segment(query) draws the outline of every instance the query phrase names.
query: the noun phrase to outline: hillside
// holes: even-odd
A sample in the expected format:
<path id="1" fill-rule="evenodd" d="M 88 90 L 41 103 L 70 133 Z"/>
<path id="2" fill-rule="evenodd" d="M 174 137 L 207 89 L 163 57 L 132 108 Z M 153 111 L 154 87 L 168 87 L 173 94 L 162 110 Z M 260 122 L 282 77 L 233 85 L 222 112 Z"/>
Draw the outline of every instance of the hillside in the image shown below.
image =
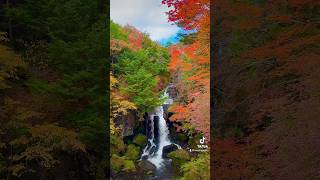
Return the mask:
<path id="1" fill-rule="evenodd" d="M 213 167 L 212 171 L 216 179 L 319 179 L 319 130 L 320 125 L 319 118 L 320 111 L 319 106 L 319 68 L 320 64 L 319 57 L 319 5 L 316 1 L 274 1 L 267 3 L 254 1 L 233 3 L 221 1 L 214 3 L 216 19 L 215 43 L 216 53 L 212 77 L 215 84 L 215 101 L 213 122 L 215 127 L 215 139 L 213 155 Z"/>

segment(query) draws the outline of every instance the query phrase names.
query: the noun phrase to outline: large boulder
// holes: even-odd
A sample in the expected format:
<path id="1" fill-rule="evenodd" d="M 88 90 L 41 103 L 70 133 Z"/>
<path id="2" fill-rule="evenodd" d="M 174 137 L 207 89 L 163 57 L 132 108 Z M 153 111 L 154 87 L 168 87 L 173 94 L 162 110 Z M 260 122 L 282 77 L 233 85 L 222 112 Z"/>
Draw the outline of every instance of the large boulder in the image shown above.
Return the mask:
<path id="1" fill-rule="evenodd" d="M 137 166 L 138 166 L 140 172 L 143 172 L 145 174 L 154 174 L 156 170 L 156 166 L 150 162 L 146 160 L 143 160 L 139 162 Z"/>
<path id="2" fill-rule="evenodd" d="M 169 158 L 168 155 L 170 153 L 178 149 L 178 145 L 177 147 L 175 144 L 171 144 L 163 147 L 163 152 L 162 157 L 165 158 Z"/>

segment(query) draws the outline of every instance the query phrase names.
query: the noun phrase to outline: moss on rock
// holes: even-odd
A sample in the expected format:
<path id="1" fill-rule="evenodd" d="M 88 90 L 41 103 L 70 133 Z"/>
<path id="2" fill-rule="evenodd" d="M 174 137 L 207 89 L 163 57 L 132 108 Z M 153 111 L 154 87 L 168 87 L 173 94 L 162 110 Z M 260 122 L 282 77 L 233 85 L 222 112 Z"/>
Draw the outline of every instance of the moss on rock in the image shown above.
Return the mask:
<path id="1" fill-rule="evenodd" d="M 125 145 L 122 139 L 122 138 L 112 135 L 111 134 L 110 139 L 111 149 L 110 147 L 111 154 L 116 154 L 123 153 L 125 150 Z"/>
<path id="2" fill-rule="evenodd" d="M 168 157 L 172 159 L 172 165 L 176 168 L 178 168 L 183 164 L 189 161 L 190 160 L 190 156 L 188 152 L 182 149 L 178 149 L 178 150 L 172 152 L 168 154 Z"/>
<path id="3" fill-rule="evenodd" d="M 133 160 L 137 160 L 139 158 L 140 148 L 132 144 L 129 144 L 126 151 L 125 155 L 126 159 Z"/>
<path id="4" fill-rule="evenodd" d="M 134 137 L 133 142 L 135 144 L 139 146 L 139 147 L 143 147 L 147 144 L 147 140 L 146 136 L 142 135 L 143 134 L 138 134 L 138 135 Z"/>
<path id="5" fill-rule="evenodd" d="M 111 158 L 111 169 L 116 172 L 119 172 L 124 166 L 125 161 L 123 157 L 119 157 L 118 155 L 114 154 L 113 154 Z"/>
<path id="6" fill-rule="evenodd" d="M 124 163 L 124 168 L 122 170 L 126 172 L 135 172 L 136 170 L 136 168 L 133 161 L 131 160 L 125 160 Z"/>

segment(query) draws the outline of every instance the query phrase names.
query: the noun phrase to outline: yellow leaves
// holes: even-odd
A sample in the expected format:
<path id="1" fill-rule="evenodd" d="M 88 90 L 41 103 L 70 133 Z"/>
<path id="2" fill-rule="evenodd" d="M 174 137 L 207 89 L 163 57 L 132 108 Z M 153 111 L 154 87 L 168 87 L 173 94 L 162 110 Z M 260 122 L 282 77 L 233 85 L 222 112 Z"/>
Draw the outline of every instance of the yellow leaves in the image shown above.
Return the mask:
<path id="1" fill-rule="evenodd" d="M 120 100 L 118 104 L 119 105 L 114 106 L 118 108 L 118 112 L 123 112 L 123 115 L 126 115 L 127 114 L 127 110 L 129 109 L 134 110 L 132 109 L 137 109 L 137 108 L 134 103 L 130 102 L 126 100 Z"/>
<path id="2" fill-rule="evenodd" d="M 109 77 L 110 75 L 110 90 L 111 90 L 118 84 L 118 80 L 113 76 L 111 72 L 110 73 Z"/>
<path id="3" fill-rule="evenodd" d="M 7 36 L 7 33 L 5 32 L 0 32 L 0 42 L 8 42 L 9 40 Z"/>
<path id="4" fill-rule="evenodd" d="M 115 134 L 119 131 L 119 128 L 116 127 L 114 121 L 110 121 L 110 134 L 114 135 Z"/>
<path id="5" fill-rule="evenodd" d="M 117 85 L 119 82 L 112 74 L 111 72 L 110 75 L 110 86 L 111 94 L 110 113 L 110 130 L 111 134 L 114 134 L 118 132 L 120 128 L 115 126 L 115 120 L 116 120 L 118 116 L 123 116 L 127 115 L 129 110 L 136 110 L 137 108 L 135 104 L 129 101 L 118 92 Z"/>
<path id="6" fill-rule="evenodd" d="M 25 145 L 29 143 L 30 141 L 31 140 L 24 136 L 21 137 L 13 140 L 8 144 L 13 145 Z"/>
<path id="7" fill-rule="evenodd" d="M 17 161 L 24 160 L 28 161 L 35 160 L 42 166 L 46 168 L 51 168 L 55 166 L 59 161 L 54 159 L 54 158 L 50 152 L 51 150 L 52 149 L 40 146 L 31 146 L 33 147 L 29 147 L 23 152 L 19 155 L 13 157 L 13 161 Z"/>
<path id="8" fill-rule="evenodd" d="M 54 124 L 44 124 L 31 127 L 28 129 L 28 133 L 24 135 L 19 138 L 13 140 L 9 143 L 13 148 L 18 149 L 20 153 L 14 152 L 17 153 L 10 157 L 13 163 L 14 164 L 8 168 L 11 174 L 18 177 L 29 171 L 33 171 L 32 169 L 23 166 L 21 163 L 36 162 L 43 168 L 52 168 L 59 163 L 55 156 L 62 151 L 75 151 L 86 152 L 84 144 L 78 140 L 77 133 L 73 131 L 66 128 L 61 127 Z"/>
<path id="9" fill-rule="evenodd" d="M 18 55 L 17 55 L 12 51 L 7 48 L 7 47 L 0 44 L 0 85 L 0 89 L 6 89 L 11 87 L 6 83 L 6 79 L 14 77 L 15 78 L 18 68 L 22 68 L 26 66 L 25 65 L 22 61 Z"/>
<path id="10" fill-rule="evenodd" d="M 33 170 L 27 169 L 22 163 L 20 164 L 16 164 L 9 167 L 8 169 L 11 173 L 14 176 L 18 177 L 18 178 L 22 176 L 24 174 Z"/>
<path id="11" fill-rule="evenodd" d="M 8 68 L 8 70 L 12 70 L 17 67 L 20 66 L 25 66 L 25 65 L 22 61 L 20 57 L 4 45 L 0 45 L 0 63 Z"/>
<path id="12" fill-rule="evenodd" d="M 15 114 L 17 120 L 28 120 L 32 118 L 39 117 L 44 117 L 44 114 L 42 113 L 36 112 L 23 107 L 17 107 L 16 109 L 17 113 L 16 111 L 17 114 Z"/>
<path id="13" fill-rule="evenodd" d="M 42 125 L 38 125 L 30 128 L 29 132 L 31 133 L 31 138 L 34 139 L 38 140 L 38 142 L 40 142 L 45 146 L 52 146 L 53 148 L 57 148 L 65 150 L 81 151 L 85 152 L 85 145 L 81 142 L 78 140 L 76 132 L 69 130 L 63 127 L 60 127 L 56 125 L 52 124 L 46 124 Z"/>
<path id="14" fill-rule="evenodd" d="M 5 107 L 7 112 L 11 119 L 15 120 L 19 122 L 26 122 L 33 119 L 34 118 L 39 118 L 44 117 L 44 114 L 31 110 L 30 107 L 23 107 L 21 102 L 16 101 L 10 98 L 7 98 L 7 96 L 4 100 Z"/>

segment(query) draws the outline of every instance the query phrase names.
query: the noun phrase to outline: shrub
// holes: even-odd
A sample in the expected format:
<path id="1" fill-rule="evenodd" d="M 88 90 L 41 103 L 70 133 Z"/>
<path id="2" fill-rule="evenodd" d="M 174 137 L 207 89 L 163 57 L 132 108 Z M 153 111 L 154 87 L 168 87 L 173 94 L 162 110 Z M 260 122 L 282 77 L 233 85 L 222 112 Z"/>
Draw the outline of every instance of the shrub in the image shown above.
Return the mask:
<path id="1" fill-rule="evenodd" d="M 126 159 L 133 160 L 135 160 L 139 158 L 139 156 L 140 148 L 132 144 L 129 144 L 127 148 L 127 150 L 125 154 Z"/>
<path id="2" fill-rule="evenodd" d="M 124 163 L 124 168 L 121 170 L 128 172 L 135 172 L 136 170 L 134 163 L 132 160 L 125 160 Z"/>
<path id="3" fill-rule="evenodd" d="M 146 136 L 142 135 L 143 134 L 138 134 L 138 135 L 134 137 L 133 142 L 135 144 L 139 146 L 139 147 L 143 147 L 147 144 L 147 140 Z"/>
<path id="4" fill-rule="evenodd" d="M 110 148 L 111 154 L 115 154 L 113 153 L 117 154 L 121 153 L 125 151 L 125 145 L 121 137 L 120 136 L 112 135 L 110 137 L 110 142 L 111 146 Z"/>
<path id="5" fill-rule="evenodd" d="M 183 175 L 183 180 L 196 180 L 194 179 L 209 180 L 210 178 L 210 163 L 209 154 L 200 154 L 198 158 L 192 159 L 191 161 L 184 164 L 182 166 L 180 170 L 182 171 Z"/>
<path id="6" fill-rule="evenodd" d="M 111 158 L 111 169 L 115 171 L 116 172 L 118 172 L 124 167 L 125 161 L 123 157 L 119 157 L 118 155 L 114 154 L 113 154 Z"/>
<path id="7" fill-rule="evenodd" d="M 186 151 L 182 149 L 178 149 L 178 150 L 171 152 L 168 154 L 168 157 L 172 159 L 172 163 L 175 168 L 177 168 L 181 166 L 183 164 L 189 161 L 190 159 L 189 153 Z"/>

